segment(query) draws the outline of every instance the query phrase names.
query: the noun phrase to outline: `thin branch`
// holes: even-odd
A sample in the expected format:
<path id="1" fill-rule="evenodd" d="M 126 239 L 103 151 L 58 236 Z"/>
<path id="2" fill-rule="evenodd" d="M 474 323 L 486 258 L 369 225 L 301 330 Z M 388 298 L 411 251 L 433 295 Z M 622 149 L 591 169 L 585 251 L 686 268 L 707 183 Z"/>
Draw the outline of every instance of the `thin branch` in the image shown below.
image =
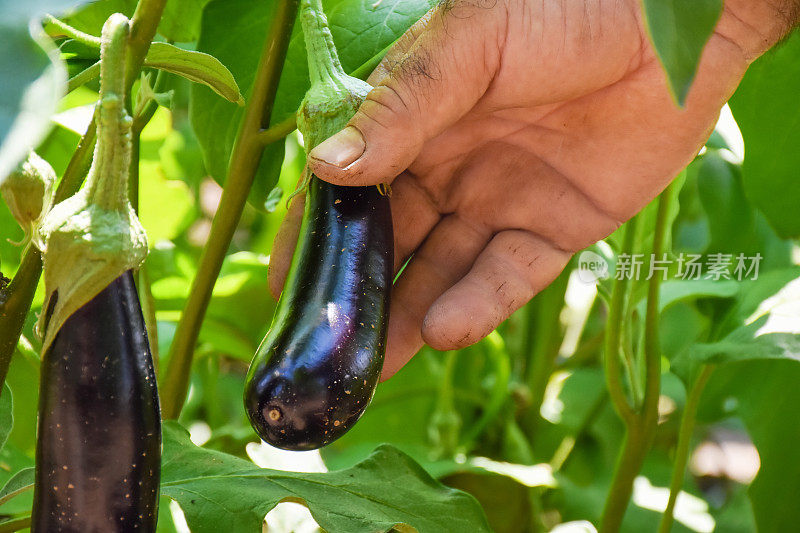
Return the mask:
<path id="1" fill-rule="evenodd" d="M 636 420 L 636 414 L 629 402 L 621 380 L 620 343 L 624 302 L 629 282 L 625 275 L 620 279 L 615 280 L 608 312 L 604 354 L 605 366 L 605 375 L 611 400 L 615 409 L 627 426 L 631 425 Z M 630 252 L 635 239 L 637 219 L 633 218 L 627 223 L 622 250 L 624 252 Z"/>
<path id="2" fill-rule="evenodd" d="M 220 204 L 213 221 L 209 237 L 202 254 L 197 274 L 193 281 L 185 307 L 174 336 L 167 367 L 162 375 L 160 389 L 163 415 L 166 419 L 178 417 L 186 397 L 194 349 L 212 292 L 254 179 L 263 149 L 261 132 L 269 123 L 275 96 L 298 6 L 298 0 L 284 0 L 278 4 L 277 11 L 266 38 L 251 96 L 248 103 L 238 137 L 234 147 Z"/>
<path id="3" fill-rule="evenodd" d="M 64 35 L 89 47 L 99 49 L 101 46 L 101 38 L 93 35 L 88 34 L 76 29 L 51 15 L 47 14 L 44 18 L 44 21 L 58 29 L 58 33 L 50 33 L 51 36 Z"/>
<path id="4" fill-rule="evenodd" d="M 139 0 L 131 21 L 129 48 L 126 65 L 126 94 L 130 96 L 130 91 L 140 72 L 151 43 L 155 35 L 167 0 Z M 129 105 L 132 98 L 127 98 Z"/>
<path id="5" fill-rule="evenodd" d="M 293 115 L 266 129 L 262 129 L 257 135 L 258 141 L 262 146 L 266 146 L 280 140 L 288 135 L 297 128 L 296 117 L 297 116 Z"/>
<path id="6" fill-rule="evenodd" d="M 68 83 L 67 92 L 71 92 L 81 86 L 82 86 L 96 78 L 100 75 L 100 62 L 98 61 L 93 64 L 69 79 Z"/>
<path id="7" fill-rule="evenodd" d="M 668 503 L 661 520 L 658 531 L 660 533 L 670 533 L 674 518 L 674 508 L 683 483 L 695 421 L 697 411 L 703 391 L 715 368 L 715 365 L 705 365 L 691 387 L 682 415 L 681 420 L 678 441 L 676 448 L 670 487 L 670 493 Z"/>

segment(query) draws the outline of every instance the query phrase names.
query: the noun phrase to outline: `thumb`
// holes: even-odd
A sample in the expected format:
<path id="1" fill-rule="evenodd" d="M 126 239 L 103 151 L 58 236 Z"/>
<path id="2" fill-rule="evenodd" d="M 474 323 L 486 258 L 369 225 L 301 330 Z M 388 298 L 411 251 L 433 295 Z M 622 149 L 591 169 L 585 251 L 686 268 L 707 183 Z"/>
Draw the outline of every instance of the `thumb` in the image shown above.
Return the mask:
<path id="1" fill-rule="evenodd" d="M 371 79 L 380 78 L 346 128 L 321 143 L 310 152 L 308 164 L 314 174 L 327 181 L 342 185 L 370 185 L 390 182 L 414 161 L 426 141 L 442 132 L 470 110 L 487 90 L 500 63 L 501 38 L 499 29 L 504 26 L 505 10 L 501 2 L 490 8 L 479 7 L 469 2 L 460 2 L 456 5 L 441 4 L 433 9 L 404 35 L 388 54 Z"/>

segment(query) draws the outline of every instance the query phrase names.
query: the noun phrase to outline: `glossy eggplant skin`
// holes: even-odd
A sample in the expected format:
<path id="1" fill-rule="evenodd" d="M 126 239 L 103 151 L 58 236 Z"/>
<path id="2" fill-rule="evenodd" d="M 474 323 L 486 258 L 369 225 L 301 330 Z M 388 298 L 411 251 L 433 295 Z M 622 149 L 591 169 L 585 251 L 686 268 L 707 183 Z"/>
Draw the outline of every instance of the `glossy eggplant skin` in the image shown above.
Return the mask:
<path id="1" fill-rule="evenodd" d="M 245 384 L 245 407 L 252 426 L 263 440 L 277 447 L 292 450 L 308 450 L 324 446 L 344 434 L 361 416 L 372 397 L 382 369 L 386 340 L 393 262 L 393 241 L 391 213 L 388 198 L 380 194 L 376 187 L 342 187 L 323 182 L 314 176 L 310 181 L 300 235 L 288 276 L 270 329 L 252 361 Z"/>
<path id="2" fill-rule="evenodd" d="M 154 371 L 142 313 L 131 271 L 127 271 L 67 319 L 42 360 L 36 462 L 36 477 L 31 529 L 33 533 L 73 532 L 78 533 L 155 532 L 159 492 L 161 443 L 160 411 Z"/>

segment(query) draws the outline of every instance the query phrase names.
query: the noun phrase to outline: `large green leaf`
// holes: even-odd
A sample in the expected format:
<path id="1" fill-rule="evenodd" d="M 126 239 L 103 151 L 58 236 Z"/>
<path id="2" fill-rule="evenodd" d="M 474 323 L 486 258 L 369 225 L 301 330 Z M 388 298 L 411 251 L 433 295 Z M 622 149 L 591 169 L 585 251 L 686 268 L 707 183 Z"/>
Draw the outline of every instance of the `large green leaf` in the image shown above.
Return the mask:
<path id="1" fill-rule="evenodd" d="M 722 0 L 643 0 L 646 25 L 656 52 L 666 72 L 670 88 L 677 101 L 682 105 L 690 88 L 696 73 L 702 51 L 711 34 L 722 11 Z"/>
<path id="2" fill-rule="evenodd" d="M 81 31 L 97 36 L 101 35 L 101 30 L 104 23 L 111 14 L 118 13 L 122 13 L 130 18 L 133 14 L 138 0 L 102 0 L 100 1 L 92 1 L 87 3 L 79 9 L 69 13 L 63 20 L 73 27 Z"/>
<path id="3" fill-rule="evenodd" d="M 75 0 L 0 0 L 0 102 L 0 184 L 13 168 L 27 156 L 27 152 L 41 141 L 50 129 L 50 117 L 65 89 L 66 71 L 53 45 L 32 19 L 47 12 L 59 13 L 82 2 Z"/>
<path id="4" fill-rule="evenodd" d="M 56 106 L 66 87 L 66 71 L 52 42 L 37 28 L 31 26 L 30 32 L 25 22 L 12 25 L 10 20 L 0 21 L 0 33 L 3 37 L 0 41 L 0 184 L 6 177 L 46 135 L 51 127 L 50 117 L 56 110 Z"/>
<path id="5" fill-rule="evenodd" d="M 704 210 L 707 214 L 711 240 L 706 252 L 741 253 L 749 254 L 756 251 L 756 226 L 755 209 L 746 199 L 742 184 L 740 168 L 724 159 L 718 150 L 710 150 L 700 159 L 697 177 L 697 185 L 698 195 Z"/>
<path id="6" fill-rule="evenodd" d="M 368 64 L 433 5 L 433 0 L 385 0 L 379 3 L 368 0 L 334 0 L 324 2 L 333 35 L 344 68 L 350 73 Z M 197 49 L 217 57 L 233 74 L 244 96 L 248 101 L 274 4 L 241 0 L 212 0 L 204 9 Z M 192 87 L 190 111 L 191 120 L 204 154 L 204 160 L 209 173 L 221 184 L 225 180 L 230 156 L 243 114 L 243 109 L 223 100 L 204 87 Z M 309 85 L 305 45 L 297 24 L 288 51 L 276 98 L 271 124 L 287 119 L 295 113 Z M 261 210 L 278 177 L 284 152 L 283 143 L 273 143 L 264 152 L 249 199 L 254 206 Z M 237 27 L 237 32 L 230 32 L 229 27 Z M 224 25 L 217 22 L 222 19 L 228 21 Z"/>
<path id="7" fill-rule="evenodd" d="M 386 531 L 399 524 L 405 524 L 421 532 L 476 532 L 489 530 L 483 511 L 472 497 L 462 492 L 448 488 L 435 481 L 417 464 L 403 453 L 388 445 L 380 447 L 366 460 L 350 469 L 322 474 L 285 472 L 260 468 L 245 460 L 219 452 L 201 448 L 192 444 L 186 431 L 173 421 L 164 425 L 164 455 L 162 465 L 162 493 L 179 502 L 193 533 L 228 531 L 260 531 L 263 519 L 269 510 L 282 501 L 304 502 L 320 526 L 327 531 L 348 533 Z"/>
<path id="8" fill-rule="evenodd" d="M 800 456 L 797 452 L 797 443 L 800 439 L 800 424 L 795 423 L 797 416 L 797 407 L 800 403 L 800 366 L 792 361 L 771 361 L 749 361 L 728 365 L 716 371 L 709 385 L 709 394 L 704 396 L 704 402 L 714 400 L 727 405 L 736 405 L 735 414 L 741 417 L 753 442 L 758 450 L 760 465 L 757 476 L 750 486 L 748 492 L 757 527 L 746 531 L 780 532 L 795 530 L 800 522 L 800 507 L 796 502 L 796 495 L 800 490 L 800 477 L 794 474 L 800 470 Z M 721 528 L 723 524 L 718 524 L 718 531 L 728 531 Z"/>
<path id="9" fill-rule="evenodd" d="M 782 359 L 800 361 L 800 325 L 797 320 L 800 309 L 800 278 L 788 282 L 779 290 L 763 300 L 753 313 L 745 317 L 739 310 L 740 325 L 716 342 L 693 344 L 672 361 L 672 370 L 683 379 L 685 383 L 689 383 L 699 366 L 705 364 L 722 364 L 739 361 L 750 360 Z"/>
<path id="10" fill-rule="evenodd" d="M 159 26 L 158 31 L 167 39 L 178 42 L 188 42 L 197 40 L 200 30 L 200 24 L 203 7 L 207 4 L 209 0 L 186 0 L 176 1 L 167 1 Z"/>
<path id="11" fill-rule="evenodd" d="M 751 65 L 738 89 L 730 101 L 731 108 L 745 140 L 745 159 L 743 165 L 743 181 L 746 194 L 765 214 L 772 225 L 782 237 L 800 236 L 800 183 L 797 178 L 797 170 L 800 166 L 800 153 L 797 149 L 800 144 L 800 107 L 797 97 L 800 92 L 800 35 L 796 31 L 785 43 L 768 52 Z"/>

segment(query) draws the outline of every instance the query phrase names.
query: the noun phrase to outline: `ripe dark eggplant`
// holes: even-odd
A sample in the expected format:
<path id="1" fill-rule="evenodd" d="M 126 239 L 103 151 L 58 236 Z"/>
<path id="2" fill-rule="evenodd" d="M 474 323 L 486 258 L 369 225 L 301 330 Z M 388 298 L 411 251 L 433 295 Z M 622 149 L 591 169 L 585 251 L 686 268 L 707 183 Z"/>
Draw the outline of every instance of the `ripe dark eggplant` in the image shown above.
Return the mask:
<path id="1" fill-rule="evenodd" d="M 259 347 L 248 372 L 245 385 L 245 406 L 250 422 L 260 437 L 274 446 L 292 450 L 308 450 L 324 446 L 344 434 L 362 415 L 374 392 L 382 368 L 385 350 L 393 263 L 393 236 L 389 200 L 375 187 L 345 187 L 328 184 L 307 172 L 305 209 L 298 242 L 271 328 Z M 324 140 L 345 127 L 371 89 L 367 83 L 346 74 L 341 66 L 320 0 L 301 0 L 299 13 L 305 39 L 311 84 L 297 117 L 307 153 Z"/>
<path id="2" fill-rule="evenodd" d="M 36 478 L 31 529 L 34 533 L 73 532 L 78 533 L 155 532 L 159 491 L 161 443 L 160 414 L 154 371 L 142 313 L 131 270 L 127 271 L 69 317 L 58 332 L 42 360 L 36 457 Z M 57 292 L 51 299 L 51 311 Z"/>
<path id="3" fill-rule="evenodd" d="M 360 417 L 372 397 L 382 368 L 387 332 L 389 296 L 392 281 L 393 243 L 391 214 L 387 197 L 380 194 L 376 187 L 345 187 L 333 185 L 311 177 L 300 238 L 270 331 L 260 346 L 248 372 L 245 389 L 246 410 L 252 425 L 262 439 L 277 447 L 294 450 L 316 449 L 343 435 Z"/>

